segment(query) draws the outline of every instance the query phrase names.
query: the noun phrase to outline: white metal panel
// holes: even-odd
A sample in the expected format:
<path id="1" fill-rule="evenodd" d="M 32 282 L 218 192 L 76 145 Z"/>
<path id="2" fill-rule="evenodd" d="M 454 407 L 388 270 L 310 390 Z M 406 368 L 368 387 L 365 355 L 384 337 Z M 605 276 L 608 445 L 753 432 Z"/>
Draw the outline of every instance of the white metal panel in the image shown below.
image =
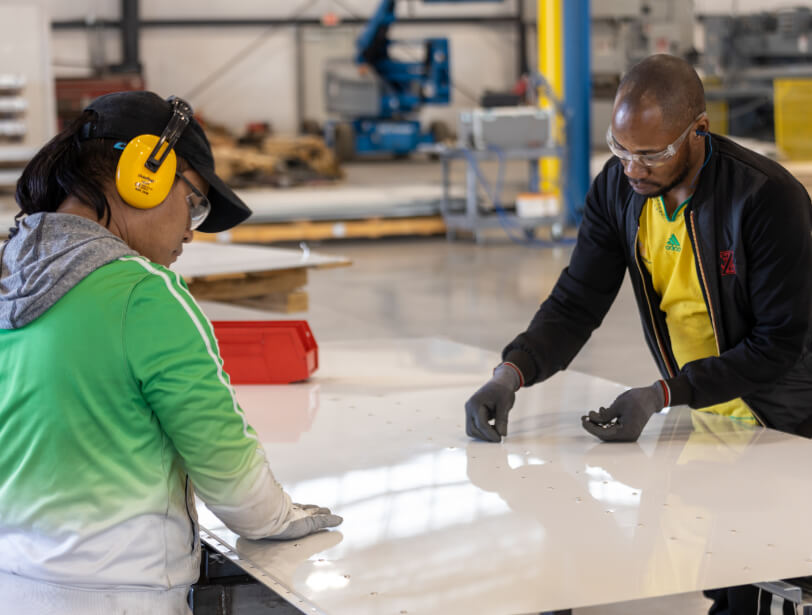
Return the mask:
<path id="1" fill-rule="evenodd" d="M 264 271 L 271 271 L 291 269 L 350 265 L 350 261 L 346 257 L 326 255 L 305 250 L 245 246 L 204 242 L 192 242 L 183 246 L 183 253 L 172 268 L 185 278 L 212 275 Z"/>
<path id="2" fill-rule="evenodd" d="M 276 222 L 291 220 L 341 220 L 383 216 L 388 217 L 427 215 L 439 214 L 443 186 L 425 181 L 421 183 L 357 186 L 351 185 L 317 186 L 300 189 L 284 190 L 265 188 L 250 188 L 237 191 L 238 196 L 248 204 L 253 212 L 249 223 Z M 464 187 L 456 185 L 449 188 L 450 198 L 464 198 Z"/>
<path id="3" fill-rule="evenodd" d="M 535 612 L 674 594 L 707 588 L 812 574 L 812 529 L 809 525 L 811 442 L 774 431 L 738 425 L 730 421 L 680 408 L 654 416 L 636 444 L 602 444 L 581 429 L 579 416 L 612 400 L 624 387 L 570 370 L 519 394 L 511 416 L 509 437 L 501 444 L 474 442 L 465 436 L 463 404 L 498 360 L 498 355 L 443 340 L 427 339 L 326 344 L 321 347 L 321 366 L 311 383 L 270 387 L 237 387 L 237 395 L 266 449 L 272 470 L 297 501 L 329 506 L 346 519 L 341 527 L 293 542 L 249 541 L 233 535 L 201 505 L 200 524 L 238 552 L 255 575 L 304 611 L 354 615 L 403 613 L 488 614 Z"/>

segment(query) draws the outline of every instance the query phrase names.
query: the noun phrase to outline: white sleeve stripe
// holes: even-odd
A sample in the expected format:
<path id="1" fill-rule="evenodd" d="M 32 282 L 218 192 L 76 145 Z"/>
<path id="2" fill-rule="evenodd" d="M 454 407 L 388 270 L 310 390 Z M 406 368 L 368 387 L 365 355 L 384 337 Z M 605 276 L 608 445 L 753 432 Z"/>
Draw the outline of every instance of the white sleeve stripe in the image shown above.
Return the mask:
<path id="1" fill-rule="evenodd" d="M 187 296 L 190 302 L 197 307 L 202 315 L 202 310 L 190 292 L 181 282 L 181 278 L 178 273 L 173 271 L 175 277 L 176 289 L 177 290 Z M 208 327 L 210 335 L 210 339 L 213 340 L 216 351 L 216 357 L 220 357 L 220 353 L 219 344 L 211 321 L 204 316 L 204 322 Z M 264 458 L 265 456 L 264 447 L 260 446 L 257 449 L 257 454 Z M 229 388 L 233 397 L 236 396 L 229 384 Z M 217 362 L 222 368 L 222 359 Z M 246 422 L 243 414 L 243 420 L 245 424 Z"/>
<path id="2" fill-rule="evenodd" d="M 188 300 L 197 305 L 196 301 L 187 288 L 185 288 L 181 282 L 180 275 L 176 272 L 172 272 L 175 277 L 176 289 L 188 297 Z M 220 357 L 220 351 L 218 342 L 211 322 L 206 317 L 205 322 L 208 326 L 208 328 L 210 339 L 214 341 L 214 346 L 217 352 L 216 356 Z"/>
<path id="3" fill-rule="evenodd" d="M 218 355 L 212 349 L 210 338 L 205 332 L 198 316 L 186 301 L 180 296 L 178 289 L 174 287 L 169 277 L 163 272 L 157 269 L 148 261 L 142 257 L 125 256 L 118 260 L 136 262 L 151 274 L 159 276 L 163 280 L 171 294 L 175 297 L 189 316 L 202 338 L 208 353 L 217 367 L 217 374 L 220 381 L 227 389 L 231 397 L 234 412 L 241 417 L 243 424 L 243 432 L 246 437 L 257 440 L 257 437 L 248 431 L 248 424 L 242 411 L 237 402 L 234 390 L 225 378 L 221 363 L 218 359 Z"/>

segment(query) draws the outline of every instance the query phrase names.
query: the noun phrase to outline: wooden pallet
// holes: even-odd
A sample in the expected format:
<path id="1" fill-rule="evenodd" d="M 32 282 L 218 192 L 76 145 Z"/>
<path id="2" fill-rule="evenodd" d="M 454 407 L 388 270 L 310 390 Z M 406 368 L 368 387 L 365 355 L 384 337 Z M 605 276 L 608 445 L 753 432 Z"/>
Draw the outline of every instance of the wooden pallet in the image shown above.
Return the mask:
<path id="1" fill-rule="evenodd" d="M 278 248 L 225 245 L 193 242 L 185 247 L 184 253 L 175 266 L 175 270 L 182 275 L 195 299 L 227 302 L 265 310 L 288 313 L 306 311 L 308 307 L 308 296 L 305 290 L 310 269 L 326 269 L 348 266 L 352 263 L 344 257 L 312 253 L 304 255 L 301 251 Z"/>
<path id="2" fill-rule="evenodd" d="M 308 275 L 306 267 L 280 271 L 222 274 L 196 277 L 186 280 L 191 294 L 198 300 L 222 301 L 250 307 L 285 313 L 306 311 L 308 307 L 308 296 L 304 288 L 307 282 Z"/>
<path id="3" fill-rule="evenodd" d="M 399 218 L 371 218 L 362 220 L 298 221 L 272 223 L 244 224 L 219 234 L 196 234 L 195 239 L 199 241 L 215 241 L 237 243 L 268 243 L 286 241 L 301 241 L 343 238 L 378 238 L 388 236 L 397 236 L 418 235 L 423 236 L 443 234 L 447 231 L 442 216 L 422 216 Z"/>

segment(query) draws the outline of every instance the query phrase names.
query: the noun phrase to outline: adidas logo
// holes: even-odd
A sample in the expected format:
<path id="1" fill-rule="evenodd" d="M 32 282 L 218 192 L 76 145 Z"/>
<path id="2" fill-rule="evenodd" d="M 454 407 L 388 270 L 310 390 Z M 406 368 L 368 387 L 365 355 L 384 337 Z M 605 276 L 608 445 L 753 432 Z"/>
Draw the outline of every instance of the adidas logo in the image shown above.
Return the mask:
<path id="1" fill-rule="evenodd" d="M 676 236 L 672 233 L 665 246 L 666 251 L 681 252 L 681 246 Z"/>

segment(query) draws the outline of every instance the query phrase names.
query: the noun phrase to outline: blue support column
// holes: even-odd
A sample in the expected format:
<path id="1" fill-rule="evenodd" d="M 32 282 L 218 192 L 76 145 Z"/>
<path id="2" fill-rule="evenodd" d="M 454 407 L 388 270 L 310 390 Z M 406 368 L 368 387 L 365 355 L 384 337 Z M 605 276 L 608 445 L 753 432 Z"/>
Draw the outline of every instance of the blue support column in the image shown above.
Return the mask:
<path id="1" fill-rule="evenodd" d="M 567 160 L 564 170 L 566 177 L 564 198 L 569 215 L 569 224 L 579 224 L 585 198 L 589 187 L 590 177 L 590 101 L 591 97 L 590 36 L 590 13 L 589 0 L 567 0 L 563 2 L 564 42 L 564 103 L 568 113 L 566 129 Z"/>

